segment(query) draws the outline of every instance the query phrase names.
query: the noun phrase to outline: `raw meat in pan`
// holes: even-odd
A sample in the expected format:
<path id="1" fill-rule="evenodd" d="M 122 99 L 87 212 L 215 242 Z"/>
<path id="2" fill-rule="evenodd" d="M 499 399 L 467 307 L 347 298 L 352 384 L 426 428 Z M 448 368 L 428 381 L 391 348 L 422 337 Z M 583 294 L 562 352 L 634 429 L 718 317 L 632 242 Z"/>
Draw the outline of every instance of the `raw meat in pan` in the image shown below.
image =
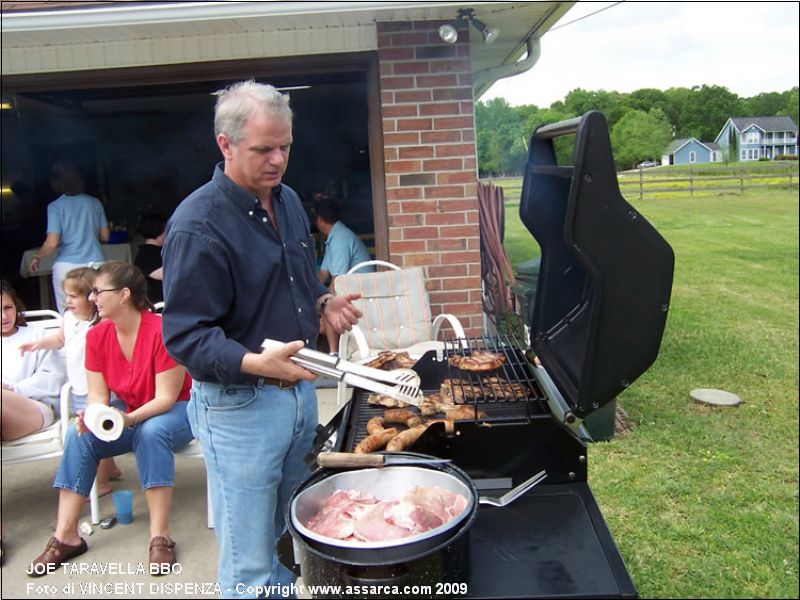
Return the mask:
<path id="1" fill-rule="evenodd" d="M 463 513 L 467 505 L 467 499 L 463 496 L 438 487 L 415 487 L 399 498 L 380 501 L 371 494 L 365 492 L 336 490 L 323 504 L 320 510 L 305 526 L 321 535 L 347 541 L 385 541 L 399 539 L 426 532 L 442 525 Z"/>

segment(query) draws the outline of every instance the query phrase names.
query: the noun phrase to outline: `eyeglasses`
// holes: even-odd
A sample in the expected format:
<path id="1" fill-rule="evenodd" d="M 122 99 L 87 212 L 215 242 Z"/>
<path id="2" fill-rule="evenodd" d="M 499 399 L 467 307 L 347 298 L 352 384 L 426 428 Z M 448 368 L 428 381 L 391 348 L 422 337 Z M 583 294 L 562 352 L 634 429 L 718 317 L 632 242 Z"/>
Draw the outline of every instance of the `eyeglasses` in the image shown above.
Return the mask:
<path id="1" fill-rule="evenodd" d="M 92 288 L 90 291 L 90 295 L 99 296 L 102 292 L 117 291 L 124 289 L 122 288 L 110 288 L 104 289 Z"/>

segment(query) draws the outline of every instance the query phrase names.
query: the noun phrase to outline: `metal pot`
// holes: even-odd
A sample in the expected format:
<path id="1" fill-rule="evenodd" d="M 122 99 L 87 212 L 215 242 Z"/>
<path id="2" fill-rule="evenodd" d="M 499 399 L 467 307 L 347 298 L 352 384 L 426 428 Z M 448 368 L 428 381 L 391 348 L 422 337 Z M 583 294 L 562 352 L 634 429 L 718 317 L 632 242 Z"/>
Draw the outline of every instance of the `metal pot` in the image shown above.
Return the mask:
<path id="1" fill-rule="evenodd" d="M 287 525 L 291 535 L 293 560 L 288 560 L 287 551 L 279 552 L 283 563 L 302 574 L 305 585 L 341 585 L 343 597 L 347 586 L 400 586 L 399 595 L 408 596 L 402 586 L 420 586 L 423 591 L 416 596 L 434 595 L 437 582 L 466 582 L 469 568 L 468 532 L 476 517 L 478 505 L 478 493 L 471 479 L 452 463 L 427 466 L 398 466 L 350 471 L 318 470 L 295 490 L 287 512 Z M 304 524 L 318 511 L 324 501 L 337 489 L 366 491 L 381 499 L 396 498 L 415 486 L 437 486 L 467 497 L 467 506 L 463 512 L 442 526 L 415 536 L 383 542 L 347 542 L 319 535 L 307 529 Z M 408 456 L 425 456 L 411 453 L 402 453 Z M 425 586 L 430 586 L 429 595 L 424 592 Z"/>

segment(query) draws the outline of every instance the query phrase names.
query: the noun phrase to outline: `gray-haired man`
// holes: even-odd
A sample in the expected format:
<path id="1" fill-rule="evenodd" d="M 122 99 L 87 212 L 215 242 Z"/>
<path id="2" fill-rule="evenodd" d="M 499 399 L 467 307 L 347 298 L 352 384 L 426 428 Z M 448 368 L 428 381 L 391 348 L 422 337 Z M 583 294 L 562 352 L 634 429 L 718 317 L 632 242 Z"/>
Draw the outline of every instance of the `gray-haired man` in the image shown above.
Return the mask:
<path id="1" fill-rule="evenodd" d="M 350 303 L 359 295 L 335 297 L 316 279 L 316 264 L 308 220 L 296 193 L 280 182 L 287 167 L 292 138 L 292 117 L 287 98 L 272 87 L 250 81 L 236 84 L 219 93 L 215 114 L 215 135 L 225 163 L 216 167 L 213 178 L 183 201 L 169 222 L 163 252 L 165 305 L 163 325 L 165 343 L 170 353 L 188 369 L 194 380 L 188 414 L 193 430 L 202 446 L 211 485 L 216 534 L 220 547 L 219 581 L 224 597 L 249 597 L 256 586 L 287 585 L 295 580 L 291 573 L 277 562 L 274 545 L 284 529 L 284 513 L 291 491 L 305 473 L 303 457 L 310 447 L 318 420 L 313 375 L 288 360 L 291 354 L 317 340 L 320 313 L 340 332 L 351 327 L 362 314 Z M 276 350 L 259 350 L 265 337 L 287 343 Z"/>

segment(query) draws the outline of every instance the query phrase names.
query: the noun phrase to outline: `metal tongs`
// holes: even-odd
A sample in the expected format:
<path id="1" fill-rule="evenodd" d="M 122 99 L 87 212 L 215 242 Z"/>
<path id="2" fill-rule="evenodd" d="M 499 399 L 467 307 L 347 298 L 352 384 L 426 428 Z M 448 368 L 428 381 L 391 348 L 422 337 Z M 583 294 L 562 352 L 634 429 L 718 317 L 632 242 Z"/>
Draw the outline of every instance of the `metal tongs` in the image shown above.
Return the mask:
<path id="1" fill-rule="evenodd" d="M 311 349 L 304 348 L 290 357 L 292 361 L 313 373 L 344 382 L 351 386 L 365 389 L 418 407 L 423 402 L 423 395 L 420 389 L 420 379 L 418 374 L 411 369 L 397 369 L 390 371 L 386 371 L 369 367 L 355 363 Z M 265 339 L 261 348 L 275 348 L 284 344 L 275 340 Z"/>

